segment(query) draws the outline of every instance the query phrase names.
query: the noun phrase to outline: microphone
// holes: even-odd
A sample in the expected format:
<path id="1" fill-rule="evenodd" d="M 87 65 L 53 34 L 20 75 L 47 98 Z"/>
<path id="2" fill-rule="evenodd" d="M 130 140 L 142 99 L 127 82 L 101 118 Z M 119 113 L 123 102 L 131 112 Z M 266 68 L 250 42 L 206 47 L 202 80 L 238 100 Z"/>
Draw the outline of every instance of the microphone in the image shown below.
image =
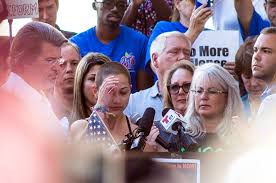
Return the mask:
<path id="1" fill-rule="evenodd" d="M 154 118 L 155 112 L 156 111 L 152 108 L 150 107 L 146 109 L 142 117 L 143 118 L 136 118 L 139 120 L 137 121 L 139 125 L 137 129 L 136 130 L 135 137 L 136 137 L 133 141 L 131 145 L 130 150 L 134 150 L 143 151 L 144 148 L 146 143 L 146 138 L 149 134 L 150 133 Z"/>
<path id="2" fill-rule="evenodd" d="M 178 133 L 178 137 L 180 142 L 176 142 L 176 146 L 178 146 L 178 149 L 182 149 L 184 146 L 185 151 L 194 151 L 198 146 L 197 142 L 190 136 L 187 134 L 186 134 L 184 126 L 186 126 L 186 123 L 184 122 L 184 118 L 182 115 L 171 109 L 165 108 L 162 112 L 163 117 L 160 122 L 167 132 L 172 134 L 177 135 Z"/>
<path id="3" fill-rule="evenodd" d="M 155 141 L 163 147 L 163 148 L 168 149 L 170 148 L 170 144 L 166 141 L 159 135 L 158 135 Z M 139 113 L 134 113 L 134 114 L 130 116 L 130 119 L 133 123 L 138 125 L 139 127 L 140 122 L 141 124 L 142 119 Z"/>

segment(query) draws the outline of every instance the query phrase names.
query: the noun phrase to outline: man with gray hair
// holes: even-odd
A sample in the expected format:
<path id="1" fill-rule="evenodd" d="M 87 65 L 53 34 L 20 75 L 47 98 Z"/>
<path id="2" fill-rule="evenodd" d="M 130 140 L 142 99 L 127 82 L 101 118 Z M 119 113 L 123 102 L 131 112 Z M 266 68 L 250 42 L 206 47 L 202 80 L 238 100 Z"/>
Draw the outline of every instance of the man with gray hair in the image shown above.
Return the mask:
<path id="1" fill-rule="evenodd" d="M 150 107 L 154 108 L 156 112 L 155 116 L 154 121 L 160 121 L 162 117 L 163 103 L 162 91 L 163 89 L 163 79 L 166 71 L 170 69 L 174 63 L 181 61 L 190 59 L 191 43 L 187 37 L 183 34 L 174 30 L 173 32 L 167 32 L 159 35 L 153 42 L 150 49 L 151 59 L 151 65 L 152 69 L 156 74 L 158 79 L 153 86 L 145 90 L 140 91 L 133 94 L 131 94 L 127 108 L 125 110 L 125 115 L 130 116 L 136 113 L 138 113 L 141 117 L 146 109 L 146 108 Z M 143 101 L 143 103 L 140 102 Z"/>

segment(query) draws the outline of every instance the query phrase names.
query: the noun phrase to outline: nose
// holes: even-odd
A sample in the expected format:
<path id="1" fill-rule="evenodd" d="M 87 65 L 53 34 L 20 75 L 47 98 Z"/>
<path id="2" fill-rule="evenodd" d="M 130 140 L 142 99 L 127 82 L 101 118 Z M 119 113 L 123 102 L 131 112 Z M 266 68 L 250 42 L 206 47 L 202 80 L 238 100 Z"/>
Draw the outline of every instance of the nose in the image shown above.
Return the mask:
<path id="1" fill-rule="evenodd" d="M 48 18 L 48 13 L 46 8 L 45 7 L 42 11 L 41 9 L 42 13 L 42 17 L 40 17 L 44 20 L 47 20 Z"/>
<path id="2" fill-rule="evenodd" d="M 73 72 L 73 68 L 71 64 L 69 63 L 66 64 L 65 72 L 68 73 L 72 73 Z"/>
<path id="3" fill-rule="evenodd" d="M 253 60 L 257 61 L 258 63 L 261 59 L 260 51 L 258 50 L 254 52 L 253 56 Z"/>
<path id="4" fill-rule="evenodd" d="M 253 87 L 257 87 L 258 86 L 258 82 L 256 78 L 252 77 L 251 77 L 250 81 L 250 85 Z"/>
<path id="5" fill-rule="evenodd" d="M 114 104 L 116 104 L 120 103 L 121 99 L 119 95 L 116 93 L 115 95 L 114 93 L 113 99 L 114 100 L 112 100 Z"/>
<path id="6" fill-rule="evenodd" d="M 208 100 L 209 98 L 207 91 L 203 91 L 200 95 L 201 100 Z"/>

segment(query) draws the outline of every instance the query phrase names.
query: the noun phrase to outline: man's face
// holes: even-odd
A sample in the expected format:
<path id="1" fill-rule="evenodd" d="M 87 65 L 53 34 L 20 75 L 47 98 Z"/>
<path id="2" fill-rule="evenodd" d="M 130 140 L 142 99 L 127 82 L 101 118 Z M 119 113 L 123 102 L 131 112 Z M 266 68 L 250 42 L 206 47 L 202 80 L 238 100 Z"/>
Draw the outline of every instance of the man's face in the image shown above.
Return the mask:
<path id="1" fill-rule="evenodd" d="M 55 26 L 56 22 L 58 8 L 55 0 L 40 0 L 39 3 L 39 18 L 35 18 L 32 20 L 43 22 L 49 24 L 53 26 Z"/>
<path id="2" fill-rule="evenodd" d="M 127 0 L 103 0 L 103 2 L 96 2 L 98 9 L 97 7 L 98 16 L 98 20 L 100 23 L 101 24 L 116 28 L 117 27 L 119 26 L 124 14 L 128 4 L 127 5 Z"/>
<path id="3" fill-rule="evenodd" d="M 27 81 L 31 84 L 31 86 L 38 90 L 48 91 L 52 89 L 56 78 L 56 65 L 61 56 L 61 51 L 60 47 L 58 47 L 48 42 L 44 41 L 41 45 L 41 49 L 40 53 L 31 64 L 27 65 L 24 65 L 24 76 Z"/>
<path id="4" fill-rule="evenodd" d="M 254 46 L 254 52 L 252 60 L 252 72 L 254 77 L 261 79 L 267 82 L 270 82 L 274 76 L 276 72 L 276 34 L 260 34 Z"/>
<path id="5" fill-rule="evenodd" d="M 80 56 L 74 48 L 70 46 L 66 46 L 61 48 L 61 56 L 62 58 L 57 65 L 57 79 L 56 77 L 55 87 L 62 90 L 65 93 L 69 94 L 73 94 L 74 78 L 76 69 L 78 64 L 80 60 Z"/>
<path id="6" fill-rule="evenodd" d="M 184 37 L 178 36 L 171 36 L 166 39 L 165 48 L 161 54 L 159 55 L 158 56 L 156 63 L 155 61 L 155 66 L 157 70 L 159 76 L 164 76 L 165 72 L 171 68 L 173 64 L 184 59 L 186 60 L 190 60 L 191 43 L 186 39 Z"/>
<path id="7" fill-rule="evenodd" d="M 276 0 L 267 0 L 267 1 L 264 5 L 269 21 L 270 19 L 271 26 L 276 26 Z"/>

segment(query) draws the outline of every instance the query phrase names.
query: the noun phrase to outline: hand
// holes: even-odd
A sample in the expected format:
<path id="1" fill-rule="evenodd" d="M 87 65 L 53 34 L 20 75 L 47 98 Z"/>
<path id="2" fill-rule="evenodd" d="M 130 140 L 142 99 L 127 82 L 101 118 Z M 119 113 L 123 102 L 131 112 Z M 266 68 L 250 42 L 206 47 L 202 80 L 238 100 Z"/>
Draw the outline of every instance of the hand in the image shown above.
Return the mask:
<path id="1" fill-rule="evenodd" d="M 207 5 L 205 4 L 203 5 L 202 5 L 198 8 L 194 10 L 191 16 L 190 21 L 189 28 L 187 31 L 188 36 L 191 40 L 192 44 L 193 43 L 199 34 L 203 31 L 204 27 L 205 24 L 210 17 L 211 17 L 212 13 L 210 8 L 208 7 L 204 7 Z"/>
<path id="2" fill-rule="evenodd" d="M 151 129 L 150 133 L 147 137 L 147 141 L 146 142 L 148 146 L 148 148 L 147 146 L 148 151 L 157 151 L 158 149 L 158 145 L 155 140 L 156 140 L 157 137 L 160 133 L 158 128 L 154 125 L 153 125 Z"/>
<path id="3" fill-rule="evenodd" d="M 117 90 L 117 86 L 119 82 L 118 78 L 114 76 L 110 76 L 106 78 L 105 78 L 102 84 L 99 89 L 98 94 L 97 104 L 102 105 L 100 106 L 105 106 L 105 107 L 109 106 L 109 102 L 111 101 L 115 91 Z"/>
<path id="4" fill-rule="evenodd" d="M 236 73 L 235 72 L 235 62 L 226 62 L 223 67 L 237 80 L 238 80 L 238 77 Z"/>

